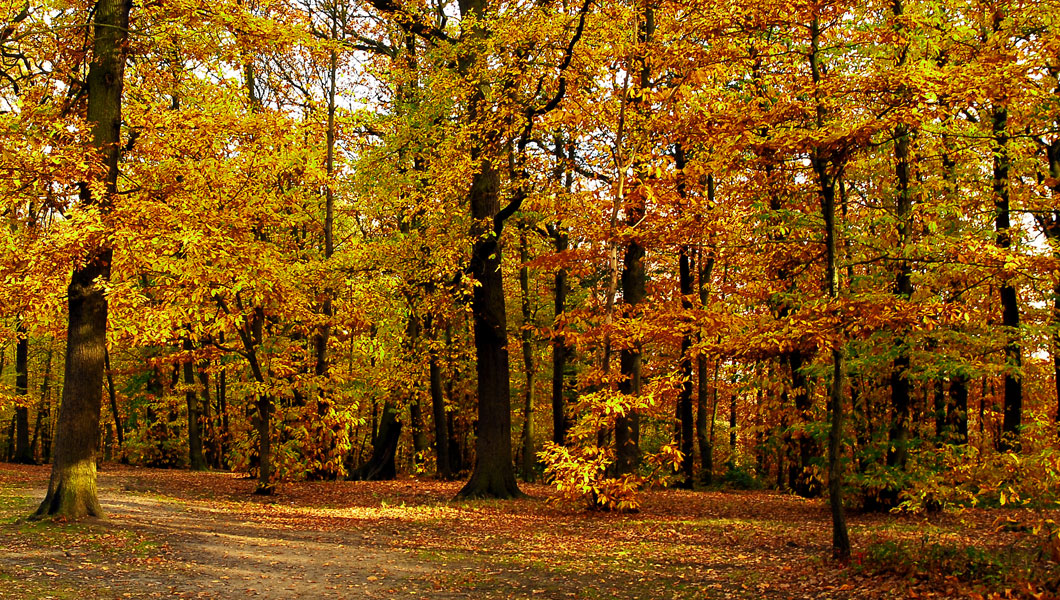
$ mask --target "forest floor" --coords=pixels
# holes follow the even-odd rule
[[[461,484],[422,480],[379,482],[323,482],[286,484],[271,498],[252,497],[253,482],[228,473],[146,469],[107,464],[99,474],[100,497],[108,518],[74,523],[36,522],[25,518],[43,498],[50,467],[0,464],[0,599],[245,598],[432,598],[646,598],[962,598],[971,596],[1026,597],[1032,591],[1018,575],[1027,560],[1043,560],[1030,533],[1020,526],[998,527],[998,523],[1042,518],[1042,512],[992,509],[923,516],[865,514],[849,516],[855,555],[849,566],[829,560],[831,530],[826,503],[772,492],[662,491],[644,493],[642,510],[631,515],[590,512],[554,502],[550,487],[524,484],[528,498],[510,501],[452,501]]]

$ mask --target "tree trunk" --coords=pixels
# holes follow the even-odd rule
[[[1020,320],[1017,291],[1007,277],[1000,287],[1000,296],[1002,311],[1002,328],[1006,338],[1005,349],[1006,369],[1004,377],[1004,398],[1002,434],[999,445],[999,450],[1020,452],[1020,434],[1022,422],[1022,383],[1021,379],[1022,361],[1020,338]],[[1006,108],[996,107],[993,114],[992,127],[994,142],[993,188],[996,212],[995,225],[997,246],[1006,251],[1011,246],[1009,186],[1009,175],[1010,163],[1007,128],[1008,114]]]
[[[476,357],[478,409],[475,467],[469,480],[457,495],[462,498],[491,497],[508,498],[522,495],[516,482],[512,457],[511,428],[510,364],[507,348],[507,325],[502,270],[502,248],[500,240],[504,222],[519,206],[515,201],[502,213],[500,209],[500,174],[493,162],[500,144],[495,135],[486,135],[473,146],[470,158],[474,169],[469,194],[473,244],[468,270],[476,282],[471,301]],[[466,37],[471,48],[489,36],[483,25],[487,2],[483,0],[460,0],[460,16],[471,18],[476,24],[460,36]],[[484,87],[479,85],[468,101],[468,122],[477,124],[489,114]],[[469,75],[473,66],[485,60],[475,49],[467,49],[458,62],[461,76]]]
[[[88,250],[86,261],[75,266],[68,289],[68,333],[63,395],[57,425],[53,467],[46,496],[35,513],[36,517],[53,516],[74,519],[86,516],[103,516],[96,489],[96,450],[98,444],[104,369],[104,356],[107,321],[107,300],[103,291],[110,274],[112,250],[105,246]],[[101,156],[106,167],[104,198],[94,198],[88,181],[80,184],[80,200],[83,206],[98,206],[105,217],[109,210],[110,199],[117,191],[122,96],[125,65],[128,51],[127,41],[132,0],[98,0],[94,9],[93,52],[87,79],[87,121],[92,127],[92,145]]]
[[[116,390],[110,361],[109,348],[105,350],[104,359],[104,363],[108,395],[120,454],[120,459],[123,464],[128,464],[128,458],[125,454],[124,449],[124,424],[119,414],[116,396]]]
[[[569,425],[564,394],[564,382],[567,368],[568,352],[565,334],[562,333],[562,328],[567,327],[563,321],[566,310],[566,299],[568,284],[568,274],[566,269],[561,267],[556,271],[554,279],[554,312],[557,331],[554,335],[551,346],[553,355],[552,391],[553,442],[564,446]],[[564,229],[557,227],[553,240],[555,251],[559,253],[569,249],[569,236]]]
[[[693,416],[693,358],[691,354],[694,332],[690,327],[682,334],[681,347],[681,362],[682,384],[678,402],[679,424],[679,448],[682,454],[681,472],[684,476],[683,487],[692,488],[695,479],[694,466],[694,446],[695,424]],[[694,292],[692,271],[694,267],[690,247],[681,247],[679,261],[679,283],[682,308],[689,312],[693,306],[691,297]]]
[[[17,327],[16,359],[15,363],[16,369],[15,394],[19,397],[15,412],[16,420],[14,463],[35,464],[34,449],[31,443],[29,427],[28,364],[29,342],[27,332],[23,323],[20,318]]]
[[[50,415],[49,388],[53,361],[54,347],[54,340],[49,346],[46,358],[45,371],[42,380],[40,398],[38,405],[37,416],[30,445],[36,447],[38,438],[41,440],[42,459],[45,463],[50,461]],[[2,364],[0,364],[0,371],[2,371]]]
[[[830,425],[828,439],[828,490],[833,529],[832,554],[835,559],[845,562],[850,559],[851,549],[842,500],[842,466],[840,458],[843,433],[843,419],[844,340],[836,340],[832,349],[833,367],[829,392],[828,411],[830,415]],[[839,158],[826,154],[819,147],[811,150],[811,162],[818,179],[822,218],[825,224],[826,282],[829,299],[834,302],[839,299],[839,281],[837,265],[835,175],[833,171]],[[816,89],[815,94],[820,94],[821,73],[819,59],[819,18],[815,14],[811,27],[811,44],[810,67]],[[818,95],[816,108],[817,128],[824,128],[825,109]]]
[[[442,377],[436,349],[432,343],[429,353],[429,374],[434,430],[437,476],[443,480],[452,479],[453,473],[450,458],[447,430],[447,418],[445,404],[445,397],[443,393]]]
[[[904,338],[904,332],[897,332],[895,343],[899,352],[892,363],[890,381],[893,416],[889,433],[889,444],[886,461],[889,467],[904,471],[908,456],[910,412],[911,403],[909,377],[910,360],[908,343]],[[910,142],[911,134],[905,125],[900,125],[894,130],[897,184],[898,190],[895,215],[898,233],[897,251],[900,256],[904,256],[909,235],[912,210],[912,193],[910,187]],[[900,258],[894,284],[894,294],[899,300],[908,301],[913,292],[910,264]],[[888,494],[896,501],[898,489],[891,489]]]
[[[522,495],[515,480],[512,457],[511,428],[510,369],[508,351],[506,312],[501,265],[501,247],[498,240],[488,233],[479,231],[472,251],[470,271],[476,282],[472,295],[472,311],[478,381],[478,429],[476,443],[475,468],[469,480],[459,493],[462,498],[488,497],[507,498]],[[492,223],[499,211],[499,173],[490,160],[479,158],[479,170],[472,178],[470,197],[472,216],[475,221]]]
[[[202,411],[199,396],[194,387],[196,383],[193,362],[191,357],[194,347],[190,339],[186,337],[182,339],[182,350],[187,354],[183,359],[182,369],[183,373],[183,382],[186,387],[185,396],[187,411],[189,462],[190,468],[197,471],[206,469],[206,463],[203,454],[203,447],[201,431],[202,419]]]
[[[521,263],[520,274],[521,307],[523,324],[520,334],[525,376],[524,405],[524,424],[521,438],[522,456],[521,474],[524,481],[533,481],[537,462],[534,444],[533,411],[535,366],[532,345],[532,335],[533,319],[530,296],[529,253],[527,236],[525,229],[520,232],[520,259]]]
[[[368,461],[352,472],[348,478],[352,480],[371,481],[393,480],[397,475],[396,462],[396,455],[403,424],[397,417],[397,409],[388,399],[384,404],[380,420],[378,433],[373,442],[372,453]]]

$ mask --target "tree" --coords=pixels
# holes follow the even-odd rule
[[[96,452],[102,397],[107,321],[107,301],[103,288],[110,274],[113,249],[101,240],[74,269],[68,289],[68,324],[63,396],[57,423],[53,468],[46,496],[35,513],[37,517],[50,516],[72,518],[103,515],[96,491]],[[122,100],[125,66],[129,51],[127,43],[132,0],[101,0],[95,4],[92,31],[93,45],[85,92],[87,96],[87,122],[91,125],[92,143],[102,174],[97,181],[83,181],[80,185],[80,209],[105,221],[112,198],[116,194],[121,148]]]

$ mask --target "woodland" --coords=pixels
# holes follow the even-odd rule
[[[1060,499],[1060,41],[1058,0],[795,0],[533,0],[211,0],[0,0],[0,459],[52,466],[36,519],[102,517],[96,463],[243,473],[266,498],[311,481],[459,480],[452,496],[520,500],[528,482],[548,483],[556,503],[618,517],[638,511],[653,490],[776,489],[827,506],[831,556],[845,564],[853,555],[846,514],[1021,509],[1017,528],[1036,539],[1037,557],[1056,580],[1031,582],[1028,593],[1056,593],[1060,540],[1055,510]]]

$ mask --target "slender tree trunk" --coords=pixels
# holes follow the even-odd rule
[[[554,311],[557,331],[554,335],[551,346],[553,354],[552,393],[553,442],[562,445],[566,443],[566,436],[569,425],[564,394],[564,385],[569,351],[566,344],[566,338],[561,329],[566,326],[563,321],[565,317],[568,276],[567,270],[561,267],[556,271],[554,279]],[[569,246],[569,238],[565,230],[558,228],[554,238],[554,247],[557,253],[567,250]]]
[[[34,449],[30,442],[29,420],[28,359],[29,344],[28,335],[24,324],[20,318],[17,326],[16,359],[15,364],[16,370],[15,393],[19,398],[15,413],[16,428],[14,462],[25,464],[35,464]]]
[[[730,456],[729,463],[731,467],[736,465],[737,429],[737,417],[738,395],[734,390],[730,392],[729,429],[729,440]]]
[[[328,183],[325,189],[324,240],[324,261],[330,260],[334,253],[334,193],[332,189],[335,166],[336,96],[338,57],[337,50],[333,47],[329,52],[328,79],[326,147],[325,165]],[[315,356],[314,375],[319,378],[327,378],[329,362],[328,351],[328,341],[330,334],[330,322],[334,315],[332,296],[332,290],[326,288],[322,291],[324,298],[321,308],[324,321],[314,336],[314,348]],[[326,393],[318,394],[318,414],[324,416],[332,404]],[[331,18],[331,37],[334,41],[338,36],[337,6],[333,6]]]
[[[111,411],[115,426],[115,431],[119,447],[119,451],[121,455],[120,459],[123,464],[128,464],[128,458],[124,452],[124,424],[119,414],[116,396],[116,392],[109,354],[109,348],[105,348],[104,363],[106,378],[107,388]]]
[[[429,352],[429,378],[434,430],[437,476],[443,480],[452,479],[453,473],[450,458],[447,430],[447,415],[443,390],[441,370],[435,346],[432,342]],[[433,331],[429,315],[428,317],[428,331]]]
[[[953,432],[956,444],[966,444],[968,440],[968,380],[964,375],[956,374],[950,378],[950,402],[948,406],[947,420],[948,428]]]
[[[110,274],[112,250],[105,246],[90,250],[85,261],[74,268],[68,290],[68,332],[63,394],[58,420],[53,468],[46,496],[35,513],[36,517],[53,516],[74,519],[86,516],[103,516],[96,489],[96,450],[98,444],[103,382],[105,340],[107,323],[107,301],[103,290]],[[92,145],[101,156],[106,167],[103,198],[95,198],[88,182],[81,183],[80,200],[83,206],[99,206],[104,217],[109,211],[110,199],[117,191],[118,167],[120,148],[121,107],[130,13],[132,0],[100,0],[94,5],[93,50],[87,78],[87,121],[92,127]]]
[[[693,486],[695,480],[694,463],[694,449],[695,423],[693,415],[693,359],[691,352],[694,332],[690,328],[683,333],[681,343],[681,362],[682,384],[678,402],[679,424],[679,448],[682,454],[681,472],[684,476],[683,486],[689,488]],[[692,274],[694,267],[690,247],[682,247],[679,258],[679,285],[683,310],[690,311],[693,307],[691,297],[694,292],[693,287],[694,283]]]
[[[569,423],[564,393],[568,356],[569,352],[564,331],[565,327],[566,299],[568,288],[568,270],[560,266],[556,271],[554,278],[554,332],[551,344],[553,356],[552,385],[552,397],[553,443],[564,446]],[[564,151],[564,140],[558,135],[556,139],[557,179],[565,176],[566,192],[570,194],[573,184],[573,173],[565,162],[575,160],[573,146],[569,154]],[[558,223],[550,230],[555,252],[559,254],[569,249],[569,236],[567,228],[562,223]]]
[[[850,559],[851,549],[842,500],[842,464],[840,459],[843,431],[844,409],[843,405],[844,353],[844,341],[836,340],[832,349],[833,368],[829,391],[828,411],[830,415],[830,425],[828,439],[828,490],[833,529],[832,555],[835,559],[845,562]],[[821,211],[825,226],[826,282],[829,299],[834,302],[839,299],[839,279],[837,266],[835,174],[831,171],[836,168],[837,157],[824,154],[820,148],[814,148],[811,152],[811,162],[818,179]],[[817,95],[817,128],[823,128],[825,119],[825,109],[819,98],[821,78],[819,50],[820,19],[815,14],[811,27],[811,45],[810,66]]]
[[[524,365],[525,379],[524,402],[523,410],[524,416],[524,424],[521,438],[522,450],[522,477],[524,481],[533,481],[535,468],[537,463],[534,442],[533,413],[535,364],[532,345],[533,314],[531,309],[529,261],[530,260],[527,235],[525,229],[520,232],[520,260],[522,265],[520,271],[521,308],[523,325],[520,332],[522,356]]]
[[[206,470],[206,463],[203,454],[203,446],[201,430],[202,420],[202,412],[199,395],[194,388],[195,384],[194,366],[190,354],[195,349],[189,338],[185,337],[182,341],[182,350],[189,355],[185,356],[182,364],[183,382],[186,387],[185,396],[187,411],[188,443],[189,455],[189,465],[192,470]]]
[[[208,369],[208,360],[204,359],[199,361],[195,368],[201,394],[202,421],[204,429],[204,457],[206,465],[219,468],[221,450],[218,445],[219,442],[214,421]]]
[[[51,376],[54,348],[53,343],[48,346],[45,369],[41,384],[41,390],[36,419],[31,442],[31,447],[36,447],[38,439],[41,439],[42,458],[44,462],[50,461],[50,427],[49,384]]]
[[[695,479],[694,465],[695,423],[693,413],[693,392],[694,364],[691,350],[693,343],[694,332],[689,318],[689,326],[682,332],[680,367],[682,382],[677,408],[678,423],[676,441],[682,456],[680,471],[684,477],[681,486],[692,489]],[[692,254],[693,248],[683,245],[679,251],[679,289],[682,309],[687,313],[693,309],[694,280],[693,273],[695,266]],[[682,146],[678,144],[675,150],[675,166],[681,173],[687,164],[687,158]],[[682,200],[686,200],[687,192],[686,181],[682,178],[678,183],[678,193]]]
[[[1002,328],[1007,339],[1005,346],[1006,370],[1004,377],[1004,401],[1002,435],[998,446],[1003,451],[1020,452],[1020,434],[1022,422],[1022,358],[1020,338],[1020,320],[1017,291],[1007,278],[1000,286],[1000,296],[1002,311]],[[1007,128],[1008,124],[1007,108],[995,107],[992,123],[994,144],[993,188],[996,214],[995,223],[997,247],[1007,251],[1012,242],[1010,220],[1009,179],[1010,160]]]
[[[903,332],[899,332],[895,341],[899,352],[892,363],[890,380],[893,417],[889,434],[889,444],[887,456],[887,466],[904,471],[908,457],[910,410],[911,406],[909,376],[910,361],[908,344]],[[903,257],[909,235],[912,210],[912,195],[910,187],[910,142],[911,134],[906,126],[900,124],[895,131],[895,153],[897,164],[898,191],[895,215],[897,222],[898,236],[897,253]],[[913,292],[910,264],[904,260],[899,260],[894,286],[894,294],[901,300],[909,300]],[[889,493],[892,502],[897,500],[898,489],[892,489]]]

